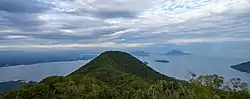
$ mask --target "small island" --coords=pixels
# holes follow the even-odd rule
[[[187,53],[177,50],[172,50],[169,52],[162,55],[166,55],[177,56],[184,55],[193,55],[191,53]]]
[[[242,72],[250,73],[250,61],[243,63],[236,65],[230,67],[232,68]]]
[[[169,63],[169,61],[165,60],[155,60],[155,62],[162,63]]]

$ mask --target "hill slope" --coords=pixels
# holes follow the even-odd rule
[[[233,66],[230,66],[233,68],[242,72],[245,72],[250,73],[250,61],[248,62],[247,62]]]
[[[112,71],[109,72],[113,72],[115,71],[133,75],[149,79],[154,81],[163,79],[166,80],[173,79],[158,72],[154,70],[150,67],[145,64],[141,61],[129,54],[124,52],[114,51],[109,51],[103,53],[94,59],[84,66],[83,66],[76,71],[69,75],[85,75],[96,70],[103,68],[112,68]],[[92,76],[94,76],[93,74]]]

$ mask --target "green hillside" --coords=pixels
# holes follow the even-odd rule
[[[100,69],[112,69],[110,72],[113,71],[120,73],[124,73],[149,79],[155,81],[162,79],[167,80],[173,80],[173,78],[171,78],[160,73],[154,70],[150,67],[145,64],[141,61],[127,53],[123,52],[115,51],[109,51],[105,52],[100,55],[87,64],[71,74],[72,75],[85,75]],[[107,72],[105,70],[103,71]],[[96,75],[91,75],[94,76]],[[113,75],[108,75],[111,76]]]
[[[97,57],[88,63],[69,75],[65,77],[58,76],[54,76],[46,78],[39,83],[31,84],[27,84],[18,89],[17,90],[0,95],[0,98],[7,99],[250,99],[249,89],[246,83],[241,82],[241,80],[237,78],[231,80],[231,82],[227,85],[223,84],[223,77],[216,75],[208,75],[196,77],[196,75],[192,73],[190,81],[183,81],[172,78],[162,74],[154,70],[136,58],[129,54],[124,52],[114,51],[108,51],[101,54]]]

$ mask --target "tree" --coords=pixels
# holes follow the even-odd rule
[[[148,95],[147,92],[140,89],[136,91],[133,95],[133,99],[148,99]]]
[[[239,91],[240,91],[240,87],[242,83],[241,84],[241,79],[239,78],[232,78],[231,80],[230,78],[230,82],[232,89],[233,87],[233,91],[236,91],[234,92]],[[242,85],[242,87],[243,87],[243,86]]]
[[[166,95],[165,97],[163,93],[164,92],[161,87],[162,86],[158,86],[157,84],[152,85],[150,88],[149,87],[148,93],[151,99],[161,99],[159,98],[165,99]]]
[[[249,89],[248,88],[248,84],[244,82],[242,82],[239,87],[241,91],[248,91]]]
[[[214,75],[210,75],[200,76],[196,79],[197,82],[211,89],[220,89],[222,86],[224,82],[224,78],[215,74]]]

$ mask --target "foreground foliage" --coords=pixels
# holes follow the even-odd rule
[[[126,53],[122,52],[114,52],[106,52],[97,57],[89,63],[79,69],[71,74],[65,77],[59,76],[55,76],[49,77],[45,79],[38,83],[31,84],[27,84],[20,88],[14,91],[4,94],[0,95],[0,99],[250,99],[249,89],[247,84],[242,82],[240,78],[234,78],[230,80],[226,85],[224,82],[224,78],[217,75],[207,75],[196,77],[195,73],[191,73],[190,81],[185,81],[177,80],[173,78],[163,75],[149,67],[145,64],[134,57]]]
[[[82,77],[78,76],[64,77],[56,76],[50,77],[45,79],[39,83],[35,84],[28,84],[17,90],[12,92],[7,93],[6,95],[2,95],[0,98],[5,99],[250,99],[250,95],[246,84],[238,81],[240,79],[232,79],[230,85],[226,85],[222,86],[221,79],[216,75],[209,75],[205,76],[201,76],[197,78],[191,80],[190,83],[186,84],[176,81],[172,81],[160,80],[155,83],[151,84],[150,86],[142,87],[137,86],[135,81],[134,83],[135,85],[131,84],[124,84],[115,86],[111,86],[104,83],[93,78],[87,77],[86,76]],[[215,80],[210,80],[212,78]]]

